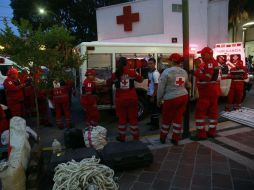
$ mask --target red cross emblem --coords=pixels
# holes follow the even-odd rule
[[[128,82],[127,80],[126,80],[122,80],[121,82],[124,86],[129,83]]]
[[[132,23],[134,22],[138,22],[139,20],[139,13],[132,13],[131,6],[127,6],[123,7],[123,15],[119,16],[116,17],[117,21],[117,24],[123,24],[124,26],[124,31],[128,32],[131,31],[132,31]]]
[[[175,82],[176,86],[183,86],[184,82],[185,84],[185,79],[182,77],[177,77]]]

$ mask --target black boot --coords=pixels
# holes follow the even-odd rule
[[[159,122],[159,118],[152,118],[152,126],[150,128],[151,131],[156,130],[158,130],[160,127]]]

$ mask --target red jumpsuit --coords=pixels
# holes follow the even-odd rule
[[[23,89],[25,86],[25,84],[21,84],[20,80],[19,79],[15,80],[9,77],[7,77],[4,82],[3,84],[6,92],[7,104],[11,113],[12,117],[14,116],[18,116],[22,117],[24,114],[24,100]]]
[[[25,110],[25,114],[28,116],[35,116],[36,114],[35,97],[34,92],[34,88],[31,83],[31,85],[25,87],[24,90],[24,100]],[[32,80],[31,76],[27,73],[25,73],[21,75],[20,79],[21,83],[25,84],[28,80]]]
[[[64,126],[63,127],[62,116],[62,110],[63,112],[65,117],[66,125],[67,128],[71,128],[71,116],[69,100],[69,95],[68,88],[65,84],[64,86],[53,88],[53,103],[55,108],[56,118],[56,124],[61,130]]]
[[[209,125],[208,135],[212,137],[216,136],[216,129],[218,121],[218,98],[220,95],[220,84],[218,81],[218,74],[219,72],[218,65],[217,61],[212,58],[208,61],[201,64],[194,74],[196,76],[197,80],[197,85],[199,94],[199,98],[197,102],[195,115],[197,132],[197,138],[202,139],[208,138],[205,130],[206,116],[208,117]]]
[[[128,122],[130,125],[130,130],[134,140],[139,140],[139,130],[137,126],[138,106],[138,98],[134,84],[134,81],[141,82],[142,82],[142,77],[133,70],[130,70],[125,66],[123,73],[123,74],[119,80],[114,72],[112,75],[111,81],[115,84],[116,90],[115,97],[116,113],[119,119],[118,131],[119,135],[119,140],[121,141],[125,141],[126,137],[126,126]]]
[[[9,122],[6,117],[6,115],[3,109],[2,108],[1,104],[0,107],[0,134],[1,136],[2,132],[9,129]]]
[[[225,111],[230,111],[233,106],[235,110],[239,109],[241,107],[242,97],[243,99],[244,85],[244,80],[248,78],[247,71],[245,67],[244,68],[243,63],[242,61],[238,61],[235,66],[235,67],[230,69],[230,72],[228,78],[232,79],[232,80],[229,93],[227,99],[227,103],[225,109]]]
[[[97,125],[99,121],[100,116],[99,112],[97,108],[97,99],[96,92],[95,83],[87,78],[87,79],[84,80],[83,85],[83,95],[82,95],[80,100],[82,105],[86,112],[86,122],[88,126],[92,125],[93,126]]]

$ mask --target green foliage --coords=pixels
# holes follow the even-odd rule
[[[38,29],[40,26],[42,30],[46,30],[51,27],[55,25],[62,26],[68,29],[75,38],[75,42],[76,44],[83,41],[92,41],[97,40],[96,12],[96,8],[97,8],[114,4],[127,2],[131,0],[53,0],[11,0],[11,6],[14,14],[13,21],[20,25],[22,18],[29,20],[33,29]],[[39,15],[38,10],[39,6],[40,7],[44,8],[46,12],[44,15]]]
[[[25,67],[31,67],[31,69],[32,73],[36,72],[35,70],[41,66],[45,66],[49,69],[48,80],[48,84],[52,84],[52,80],[59,79],[57,78],[65,79],[65,69],[69,68],[73,68],[78,69],[81,63],[79,55],[73,53],[73,45],[74,38],[68,30],[61,26],[53,26],[43,31],[40,26],[37,30],[34,30],[31,24],[26,20],[21,19],[18,31],[19,31],[19,36],[16,36],[8,25],[6,21],[4,22],[5,26],[5,29],[0,31],[0,44],[4,46],[5,48],[2,53],[10,55],[12,60],[16,62],[20,65]],[[31,62],[33,66],[31,66]]]

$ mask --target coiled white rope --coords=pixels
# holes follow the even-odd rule
[[[55,168],[54,182],[55,182],[52,190],[86,190],[90,189],[103,190],[115,190],[119,189],[119,187],[113,178],[114,176],[114,171],[105,165],[99,164],[100,160],[94,157],[90,158],[83,159],[80,163],[73,160],[69,162],[60,164]]]

